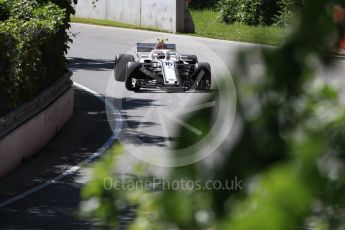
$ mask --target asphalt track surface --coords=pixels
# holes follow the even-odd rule
[[[218,101],[205,104],[204,100],[208,97],[208,93],[166,93],[161,91],[134,93],[126,91],[123,83],[115,82],[112,74],[114,57],[116,53],[133,53],[136,42],[156,41],[157,38],[168,38],[169,42],[176,43],[180,53],[196,54],[200,61],[206,61],[211,63],[213,75],[217,77],[224,70],[231,72],[234,67],[234,59],[238,51],[259,46],[248,44],[153,32],[95,26],[89,25],[73,24],[71,32],[77,35],[68,54],[69,65],[74,74],[72,80],[102,95],[116,108],[121,112],[121,117],[116,117],[107,106],[91,94],[76,87],[75,96],[75,114],[73,118],[46,147],[7,176],[0,180],[0,203],[4,202],[48,181],[74,166],[87,159],[101,147],[117,129],[121,128],[121,133],[118,137],[118,141],[125,145],[126,157],[121,171],[126,172],[129,166],[137,162],[145,162],[152,170],[164,172],[171,161],[167,158],[170,148],[174,143],[178,127],[182,126],[197,134],[197,127],[192,127],[182,122],[182,114],[188,109],[195,110],[213,106],[219,106]],[[76,218],[76,211],[80,198],[79,192],[84,183],[84,171],[80,170],[65,177],[34,193],[0,208],[0,229],[87,229],[95,227],[93,223]],[[326,72],[319,70],[320,79],[332,82],[342,90],[345,89],[343,78],[345,73],[344,60],[338,59],[333,72]],[[151,160],[161,153],[164,157],[159,161]],[[179,164],[188,164],[191,159],[183,159]],[[217,154],[218,146],[214,146],[214,154]],[[254,60],[254,64],[259,61]]]

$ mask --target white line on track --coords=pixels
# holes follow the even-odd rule
[[[49,180],[44,183],[33,188],[27,191],[0,203],[0,208],[4,208],[4,207],[24,198],[41,190],[47,187],[68,176],[73,174],[79,170],[80,170],[83,165],[88,164],[95,160],[97,158],[104,154],[112,145],[115,141],[122,130],[123,122],[121,114],[114,106],[114,105],[107,101],[105,97],[90,89],[84,86],[74,82],[74,86],[75,86],[84,90],[94,95],[100,100],[105,103],[106,106],[112,111],[116,118],[115,128],[112,135],[105,144],[89,157],[81,162],[77,165],[70,168],[59,175]]]

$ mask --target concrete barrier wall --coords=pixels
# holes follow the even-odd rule
[[[177,32],[173,25],[176,25],[176,1],[172,0],[144,0],[142,1],[141,12],[141,26],[145,27],[149,27],[160,28],[173,32]]]
[[[106,19],[115,21],[122,22],[134,25],[141,25],[140,6],[141,8],[140,0],[103,0],[108,2],[106,9]],[[84,1],[86,0],[82,0],[80,1]]]
[[[96,7],[93,7],[92,2],[94,0],[78,0],[78,3],[75,8],[77,17],[111,20],[144,27],[150,27],[168,31],[173,33],[178,32],[184,32],[184,25],[185,9],[186,5],[184,0],[99,0],[95,3]]]
[[[39,150],[48,143],[48,142],[63,126],[73,115],[74,98],[73,89],[70,88],[45,109],[1,139],[0,140],[0,177],[4,175],[22,163],[24,159],[28,158]]]
[[[92,7],[94,6],[92,4],[93,0],[78,0],[78,4],[75,7],[76,12],[76,16],[81,17],[99,19],[107,19],[107,0],[98,0],[96,3],[96,7]]]

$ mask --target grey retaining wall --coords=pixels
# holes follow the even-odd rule
[[[185,0],[98,0],[95,4],[94,8],[92,4],[93,0],[78,0],[78,3],[75,8],[77,17],[110,20],[116,21],[139,26],[142,27],[150,27],[168,31],[173,33],[180,32],[194,32],[189,29],[195,26],[191,25],[192,21],[190,15],[186,14],[188,6]]]
[[[71,73],[67,73],[65,77],[49,88],[42,93],[32,101],[21,106],[14,111],[4,117],[0,117],[0,177],[4,175],[23,162],[24,159],[28,158],[42,148],[54,136],[73,115],[74,97],[73,90],[71,87],[72,82],[70,80]]]

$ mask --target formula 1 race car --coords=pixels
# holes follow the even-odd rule
[[[199,63],[197,57],[194,55],[179,55],[176,51],[176,44],[165,44],[163,41],[158,43],[137,43],[137,59],[136,61],[133,55],[125,54],[117,54],[115,58],[114,72],[115,80],[125,82],[126,89],[128,90],[137,92],[144,88],[158,88],[163,89],[169,92],[179,91],[196,90],[208,90],[211,86],[211,68],[209,63]]]

